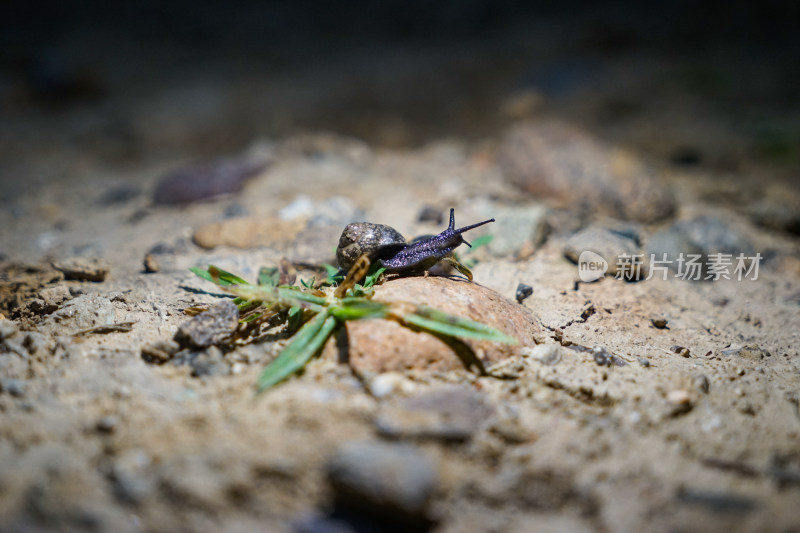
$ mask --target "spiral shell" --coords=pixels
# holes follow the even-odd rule
[[[336,253],[338,264],[343,269],[348,270],[361,255],[367,254],[371,261],[379,259],[384,259],[406,246],[406,241],[402,235],[393,228],[387,225],[364,222],[356,222],[346,226],[340,238]]]

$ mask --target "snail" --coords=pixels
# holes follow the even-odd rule
[[[349,224],[342,233],[337,250],[337,259],[341,268],[349,271],[360,257],[365,256],[373,263],[377,261],[389,272],[402,273],[426,272],[440,261],[448,261],[458,270],[472,280],[471,272],[452,257],[452,251],[462,243],[472,247],[462,236],[464,232],[494,221],[494,218],[457,229],[454,223],[454,209],[450,208],[450,223],[447,229],[437,235],[407,243],[401,234],[387,225],[362,222]]]

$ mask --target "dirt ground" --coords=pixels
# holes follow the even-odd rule
[[[788,163],[754,155],[749,139],[703,96],[665,83],[667,72],[686,71],[685,59],[635,56],[580,73],[593,87],[556,96],[499,82],[479,95],[480,111],[463,101],[451,124],[471,123],[469,132],[443,135],[423,119],[400,123],[377,112],[375,120],[337,119],[342,100],[314,100],[323,119],[307,128],[298,102],[294,125],[267,136],[242,126],[222,152],[233,162],[228,178],[252,162],[263,167],[223,194],[177,205],[153,200],[159,183],[175,168],[190,168],[189,195],[207,175],[191,169],[209,142],[192,122],[207,95],[191,93],[176,74],[170,97],[140,107],[122,97],[117,127],[129,129],[136,157],[119,151],[126,136],[96,125],[109,108],[91,106],[54,117],[28,108],[3,126],[3,139],[17,138],[29,123],[49,126],[4,150],[4,198],[0,221],[0,447],[0,531],[500,531],[800,531],[800,256],[796,148]],[[331,262],[341,229],[355,219],[389,224],[408,237],[442,231],[451,206],[458,226],[493,217],[498,221],[474,233],[494,235],[492,242],[465,254],[475,260],[474,282],[494,291],[535,322],[521,346],[505,352],[483,377],[444,356],[434,366],[416,365],[412,348],[386,345],[384,325],[365,326],[374,337],[360,347],[366,370],[358,372],[338,360],[333,343],[299,375],[256,398],[255,379],[287,341],[261,342],[227,351],[212,346],[159,365],[142,356],[143,348],[172,338],[188,308],[220,301],[220,290],[194,276],[188,268],[214,264],[252,280],[261,266],[277,265],[283,257],[303,263]],[[606,277],[593,283],[578,283],[578,267],[564,255],[576,233],[585,228],[611,228],[639,252],[660,251],[656,237],[694,219],[700,221],[693,244],[703,253],[761,254],[757,279],[688,282],[671,272],[634,283]],[[235,103],[252,79],[214,85],[214,124],[250,120]],[[270,82],[270,97],[287,97],[299,82],[321,85],[338,77],[336,64],[323,69],[293,70]],[[445,48],[423,60],[431,77],[443,64],[470,80],[479,78]],[[395,63],[367,92],[373,100],[400,80],[414,86]],[[530,188],[529,155],[560,188]],[[501,64],[494,80],[521,76],[515,64]],[[392,366],[384,354],[391,347],[412,362]],[[86,333],[92,327],[126,324],[129,330]],[[722,235],[708,236],[708,217],[722,222]],[[532,287],[531,296],[516,304],[519,283]],[[622,65],[640,61],[635,84]],[[99,259],[100,282],[84,278]],[[445,221],[419,217],[425,206]],[[336,123],[351,135],[323,132]],[[63,264],[78,261],[77,275]]]

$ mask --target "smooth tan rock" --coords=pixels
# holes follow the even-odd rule
[[[252,217],[242,217],[213,223],[200,227],[194,232],[193,239],[197,245],[207,249],[211,249],[220,246],[229,246],[239,248],[247,248],[259,246],[266,246],[290,242],[295,238],[302,227],[302,222],[292,221],[285,221],[274,218],[265,219]]]
[[[535,345],[534,337],[541,331],[537,320],[526,308],[503,297],[491,289],[465,280],[441,277],[410,277],[389,281],[376,288],[374,299],[386,302],[401,302],[432,307],[448,313],[484,323],[504,332],[519,342],[513,345],[470,339],[458,339],[470,348],[486,367],[520,352],[521,347]],[[417,332],[390,320],[377,319],[348,322],[349,361],[359,372],[378,373],[411,369],[425,369],[435,371],[464,369],[462,361],[448,344],[428,332]]]

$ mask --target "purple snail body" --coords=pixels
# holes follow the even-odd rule
[[[357,257],[366,253],[372,261],[376,260],[389,272],[407,273],[427,271],[441,260],[449,256],[455,248],[462,244],[471,245],[461,236],[464,232],[494,221],[494,218],[457,229],[454,223],[454,209],[450,208],[450,224],[447,229],[437,235],[406,244],[400,235],[390,227],[378,224],[362,223],[354,223],[345,228],[336,252],[342,268],[349,269]],[[390,237],[382,240],[374,235],[376,231],[386,232]],[[364,239],[359,240],[355,230],[363,232]],[[358,255],[351,251],[357,249]]]

